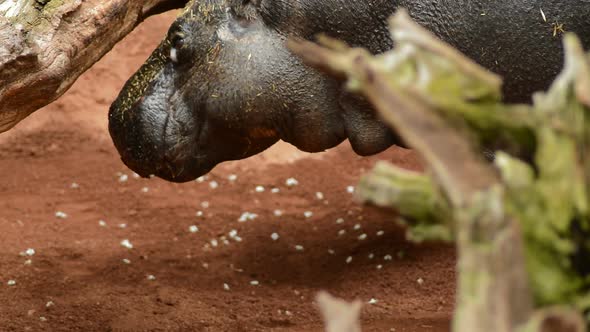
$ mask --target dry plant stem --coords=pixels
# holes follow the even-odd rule
[[[326,332],[361,332],[360,319],[360,314],[362,306],[361,302],[358,299],[351,303],[339,299],[332,296],[326,292],[322,291],[315,297],[324,321]]]
[[[497,177],[493,169],[477,157],[466,139],[449,126],[416,95],[397,93],[380,74],[371,70],[367,64],[364,68],[358,61],[357,65],[365,71],[367,80],[362,78],[364,93],[374,104],[386,121],[396,129],[408,144],[422,155],[440,186],[448,198],[453,209],[458,231],[457,240],[459,251],[459,271],[458,302],[454,325],[455,331],[489,332],[494,331],[513,331],[515,327],[526,322],[532,310],[532,304],[522,249],[521,234],[516,222],[506,219],[503,209],[502,196]]]
[[[147,16],[167,9],[181,8],[188,0],[150,0],[146,1],[124,0],[60,0],[46,1],[24,0],[0,0],[0,133],[9,129],[34,111],[48,104],[63,94],[83,72],[95,63]]]
[[[586,331],[586,323],[580,314],[568,308],[558,307],[548,308],[540,310],[535,313],[527,324],[527,326],[519,330],[519,332],[579,332]]]
[[[525,267],[521,233],[517,223],[504,214],[503,193],[499,177],[494,169],[475,153],[468,139],[448,124],[438,111],[431,106],[426,98],[412,88],[404,89],[392,83],[396,79],[374,64],[367,53],[355,49],[343,55],[342,50],[334,51],[310,43],[300,42],[291,45],[293,50],[309,63],[333,72],[344,74],[354,83],[354,87],[370,100],[387,123],[391,125],[402,138],[424,158],[437,183],[448,200],[456,222],[459,253],[459,266],[458,301],[453,330],[464,332],[484,332],[513,331],[527,321],[532,312],[532,299]],[[415,40],[417,44],[434,41],[430,34],[413,23],[405,13],[400,13],[393,20],[394,33]],[[467,73],[492,85],[498,81],[482,72],[467,59],[437,43],[436,47],[429,47],[428,51],[449,58]]]
[[[452,241],[454,237],[452,219],[447,202],[441,196],[436,186],[428,176],[422,173],[402,169],[392,165],[381,160],[370,173],[362,177],[355,193],[355,199],[362,203],[369,203],[388,208],[394,207],[399,215],[398,221],[406,225],[412,225],[407,230],[406,237],[417,244],[426,241]]]
[[[425,219],[431,217],[432,214],[437,213],[433,204],[437,201],[434,185],[428,176],[418,172],[405,170],[394,166],[387,162],[379,161],[369,175],[362,178],[356,191],[355,198],[364,202],[368,201],[379,206],[390,207],[394,206],[399,208],[402,215],[419,219]],[[403,187],[405,190],[398,190]]]

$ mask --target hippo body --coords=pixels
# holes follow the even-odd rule
[[[208,172],[217,164],[224,161],[242,159],[262,151],[281,139],[305,151],[316,152],[331,148],[348,138],[355,152],[361,155],[375,154],[399,142],[395,134],[379,121],[371,107],[361,98],[347,93],[339,82],[307,67],[286,49],[285,42],[291,38],[313,39],[319,32],[343,40],[353,46],[364,47],[374,53],[383,52],[393,47],[387,27],[387,18],[401,7],[405,7],[417,22],[488,69],[504,77],[505,99],[511,102],[527,102],[534,91],[546,89],[562,68],[563,54],[560,38],[564,31],[577,32],[586,48],[590,46],[590,0],[244,0],[202,0],[191,2],[171,27],[167,37],[139,71],[129,80],[112,106],[109,115],[109,130],[123,161],[140,175],[154,174],[167,180],[178,182],[188,181]]]

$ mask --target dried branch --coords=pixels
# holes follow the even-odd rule
[[[325,325],[326,332],[361,332],[360,321],[360,314],[362,306],[361,302],[357,300],[351,303],[339,299],[332,296],[326,292],[321,292],[316,296],[316,300],[320,309]]]
[[[569,326],[575,331],[583,331],[583,327],[571,323],[581,315],[568,309],[567,314],[552,316],[551,324],[533,324],[533,306],[566,305],[582,310],[590,309],[590,279],[587,267],[590,248],[590,203],[589,199],[590,129],[590,65],[576,37],[567,36],[564,43],[568,54],[566,68],[548,93],[535,96],[535,105],[506,105],[501,102],[499,79],[449,47],[415,24],[402,11],[391,20],[396,49],[376,57],[361,49],[350,49],[339,42],[323,39],[323,47],[304,41],[291,42],[290,47],[308,63],[336,76],[347,78],[348,88],[367,96],[384,119],[426,162],[432,179],[381,165],[361,181],[359,194],[364,200],[387,205],[394,203],[403,217],[410,218],[410,235],[417,230],[428,235],[454,231],[459,251],[459,278],[454,330],[474,332],[514,331],[526,326],[534,331],[561,331],[555,327]],[[507,151],[534,157],[534,167],[505,153],[498,153],[495,167],[482,160],[479,144],[487,144],[499,138],[505,140]]]

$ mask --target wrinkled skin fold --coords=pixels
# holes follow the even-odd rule
[[[319,32],[343,40],[351,45],[364,47],[377,54],[393,47],[385,21],[400,6],[406,7],[414,19],[438,36],[491,70],[505,77],[506,98],[510,101],[527,101],[533,91],[545,89],[559,70],[562,60],[560,32],[541,17],[539,2],[547,18],[579,34],[586,46],[590,46],[590,3],[582,0],[549,1],[430,0],[203,0],[190,2],[171,27],[166,38],[125,86],[109,111],[109,131],[124,163],[142,176],[155,175],[170,181],[185,182],[205,174],[221,162],[246,158],[264,150],[279,140],[284,140],[305,151],[320,152],[333,147],[348,139],[356,153],[363,155],[375,154],[400,141],[377,117],[367,102],[344,91],[341,83],[307,67],[286,48],[285,42],[291,38],[313,39]]]

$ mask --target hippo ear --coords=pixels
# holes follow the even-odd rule
[[[358,154],[363,156],[376,154],[395,144],[402,147],[406,147],[398,135],[394,132],[378,118],[377,114],[369,103],[361,96],[354,95],[348,92],[343,92],[339,101],[343,114],[344,124],[349,141],[354,151]]]

